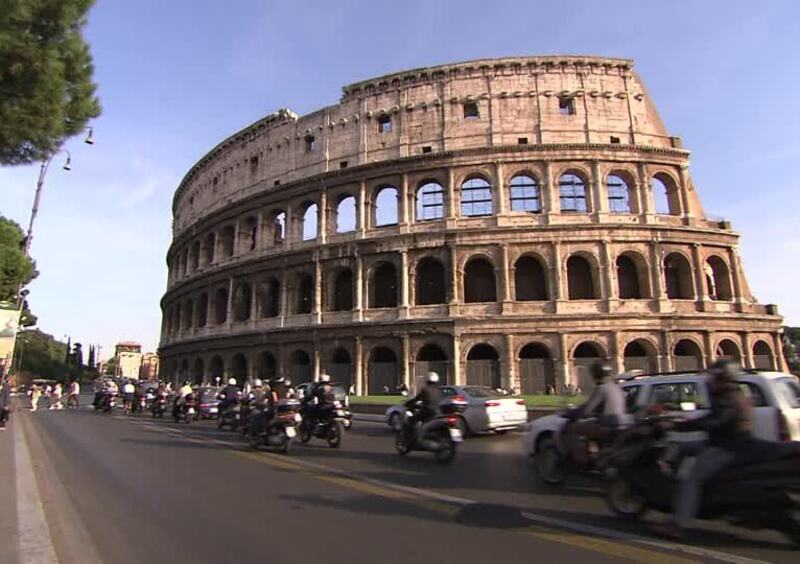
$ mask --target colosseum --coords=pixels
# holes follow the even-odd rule
[[[739,237],[728,221],[706,214],[689,172],[689,152],[667,131],[630,59],[548,56],[479,60],[399,72],[345,86],[339,103],[300,117],[286,108],[269,115],[221,142],[186,173],[173,200],[173,241],[167,254],[168,288],[162,300],[163,320],[160,348],[164,377],[212,381],[215,377],[269,378],[282,373],[296,383],[314,379],[324,370],[364,395],[405,384],[413,389],[418,377],[434,369],[448,382],[511,387],[526,394],[586,385],[585,366],[603,357],[619,370],[669,371],[698,369],[720,357],[734,357],[747,367],[783,369],[777,307],[757,303],[746,282],[738,250]]]

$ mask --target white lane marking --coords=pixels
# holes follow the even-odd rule
[[[552,528],[578,533],[608,538],[669,552],[679,552],[702,558],[735,564],[767,564],[764,561],[690,545],[663,542],[631,533],[576,523],[528,511],[521,511],[521,516],[532,522]],[[377,486],[433,500],[464,506],[482,503],[475,500],[444,494],[430,490],[388,482],[297,458],[288,458],[291,463],[311,469],[351,479],[356,479]],[[194,442],[203,443],[210,443],[243,451],[253,452],[250,448],[244,446],[240,443],[216,439],[212,437],[198,437],[179,429],[167,428],[144,421],[127,420],[141,426],[154,429],[173,436],[182,436]],[[259,452],[264,456],[286,461],[286,456],[267,452]]]
[[[57,564],[58,560],[56,556],[35,478],[29,450],[21,427],[22,422],[18,416],[13,428],[15,459],[19,558],[21,564]]]

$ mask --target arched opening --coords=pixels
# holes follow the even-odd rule
[[[331,363],[328,371],[333,381],[342,385],[347,391],[353,383],[353,378],[352,361],[351,356],[346,349],[339,347],[333,353],[331,357]]]
[[[392,186],[384,186],[377,191],[375,199],[374,222],[375,227],[380,227],[398,224],[398,190]]]
[[[548,299],[545,269],[540,260],[532,256],[525,255],[519,258],[514,265],[514,278],[515,296],[517,301],[545,301]]]
[[[646,373],[654,373],[658,372],[657,352],[651,343],[643,339],[638,339],[627,344],[623,352],[624,371],[641,370]]]
[[[704,268],[709,297],[711,300],[724,301],[728,301],[732,300],[731,280],[727,263],[718,256],[710,256],[707,261]]]
[[[664,260],[664,273],[667,296],[670,299],[694,299],[694,291],[692,275],[692,270],[688,260],[681,253],[670,253]]]
[[[499,356],[495,348],[488,344],[482,343],[474,346],[470,349],[467,355],[467,372],[466,379],[467,385],[486,386],[496,389],[502,387],[499,368]]]
[[[233,356],[231,368],[231,376],[236,379],[239,385],[243,384],[248,378],[248,364],[247,359],[242,353],[238,353]]]
[[[203,359],[197,358],[194,363],[192,374],[192,380],[195,385],[200,385],[204,383],[205,375],[205,371]]]
[[[416,217],[417,221],[427,221],[440,219],[444,217],[444,194],[443,187],[436,182],[428,182],[423,184],[417,189],[416,198],[417,205],[416,210]]]
[[[290,366],[289,377],[293,385],[295,386],[302,383],[313,381],[313,368],[309,354],[303,350],[297,349],[290,355]]]
[[[251,315],[252,295],[251,286],[246,283],[238,283],[234,292],[234,321],[241,322],[249,320]]]
[[[644,269],[643,262],[635,255],[627,253],[623,253],[617,257],[616,262],[618,293],[620,299],[641,299],[646,297],[646,292],[642,289],[647,287],[647,281],[646,272],[641,271]]]
[[[355,231],[356,227],[356,198],[350,195],[344,195],[340,200],[337,206],[336,215],[336,233],[343,233]]]
[[[771,348],[767,343],[762,340],[757,340],[753,346],[753,360],[754,364],[753,368],[760,370],[770,371],[775,370],[775,363]]]
[[[467,217],[487,216],[493,214],[493,209],[492,188],[489,182],[482,178],[478,177],[474,177],[467,180],[462,184],[460,196],[461,202],[461,216]]]
[[[184,308],[183,323],[183,327],[187,330],[192,328],[193,324],[194,303],[192,299],[188,299],[185,304]]]
[[[214,295],[214,321],[217,326],[227,322],[228,300],[228,291],[224,288],[218,288]]]
[[[189,380],[190,376],[189,363],[188,359],[183,359],[180,364],[179,377],[181,381]]]
[[[416,269],[416,278],[415,299],[416,305],[424,305],[443,304],[446,300],[446,292],[445,271],[444,267],[440,261],[431,257],[424,257],[418,263]]]
[[[609,212],[614,213],[625,214],[632,213],[631,197],[630,196],[631,192],[627,181],[619,175],[613,174],[609,174],[606,180],[607,195],[609,207]]]
[[[393,350],[385,347],[377,347],[372,350],[369,363],[368,386],[368,393],[374,395],[392,392],[393,394],[399,386],[397,358]]]
[[[494,302],[497,300],[495,275],[494,266],[487,260],[483,258],[473,258],[468,261],[465,267],[464,276],[464,299],[465,303],[473,303]]]
[[[370,290],[370,308],[392,308],[397,307],[398,301],[398,280],[397,271],[394,265],[388,262],[383,262],[378,265],[373,272]]]
[[[221,356],[217,355],[211,359],[209,370],[209,374],[211,379],[214,384],[218,384],[221,383],[225,376],[225,369],[224,362]]]
[[[208,323],[208,294],[204,292],[200,296],[198,300],[198,327],[205,327]]]
[[[318,217],[318,207],[316,203],[312,203],[306,207],[302,221],[302,241],[316,239],[317,235]]]
[[[421,386],[429,372],[435,372],[439,375],[440,383],[445,384],[450,383],[449,359],[447,353],[438,345],[434,343],[427,343],[421,348],[417,354],[415,364],[415,381],[417,390]]]
[[[239,253],[242,254],[249,251],[255,250],[258,242],[258,223],[256,218],[252,216],[248,216],[240,223],[239,240]]]
[[[541,213],[541,202],[538,184],[533,177],[526,175],[517,175],[511,179],[509,186],[510,190],[510,195],[511,211],[518,212],[537,213]]]
[[[659,173],[652,178],[651,185],[654,199],[655,211],[657,214],[668,215],[680,215],[681,211],[680,199],[675,181],[668,174]]]
[[[568,293],[570,300],[599,299],[594,280],[592,268],[589,262],[585,257],[578,255],[573,255],[568,258],[567,263]]]
[[[234,249],[235,237],[235,230],[233,226],[225,226],[221,232],[221,236],[222,254],[223,258],[229,258],[233,256],[235,248]]]
[[[280,282],[275,278],[271,278],[265,282],[263,282],[259,285],[260,291],[259,301],[260,309],[260,314],[262,318],[268,318],[277,317],[280,313]]]
[[[182,308],[180,304],[176,304],[174,311],[173,327],[176,334],[179,332],[182,327],[182,319],[183,315],[182,312]]]
[[[298,277],[298,284],[296,290],[295,313],[300,314],[309,314],[313,311],[314,293],[314,280],[312,275],[308,273],[301,273]]]
[[[275,357],[270,351],[264,351],[258,355],[256,368],[258,377],[264,381],[275,379],[277,376],[277,362]]]
[[[267,229],[269,229],[266,240],[271,241],[272,245],[280,245],[285,239],[286,231],[286,212],[279,210],[274,210],[271,215],[271,221],[267,225]]]
[[[338,271],[335,276],[334,285],[332,311],[349,311],[353,309],[353,298],[354,288],[352,271],[347,267]]]
[[[594,383],[590,371],[591,366],[598,362],[604,362],[606,355],[604,350],[599,344],[588,341],[580,343],[574,350],[573,355],[573,363],[575,375],[574,383],[576,384],[576,391],[580,393],[590,393],[594,387]]]
[[[214,233],[208,233],[204,239],[203,252],[203,263],[206,265],[210,264],[214,262],[216,241]]]
[[[579,175],[572,173],[566,173],[559,178],[559,187],[560,209],[562,213],[587,213],[588,211],[586,188],[586,182]]]
[[[673,349],[674,365],[675,370],[679,372],[689,372],[698,371],[703,368],[703,354],[699,345],[690,339],[682,339],[676,343]]]
[[[522,394],[555,394],[557,390],[553,360],[549,348],[542,343],[528,343],[519,351],[519,374]]]
[[[716,355],[717,359],[725,359],[734,361],[741,364],[741,351],[738,345],[733,341],[729,339],[723,339],[718,344],[716,350]]]
[[[198,270],[200,265],[201,246],[199,241],[195,241],[191,247],[190,256],[191,270],[194,272]]]

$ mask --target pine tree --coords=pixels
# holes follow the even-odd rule
[[[89,351],[88,355],[87,366],[90,370],[94,370],[96,365],[96,354],[94,345],[90,345]]]
[[[66,347],[66,351],[64,361],[65,366],[69,367],[71,364],[72,354],[71,337],[68,337],[68,339]]]

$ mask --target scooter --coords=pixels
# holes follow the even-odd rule
[[[796,544],[800,545],[800,480],[797,472],[800,462],[800,451],[795,443],[765,443],[756,464],[736,465],[715,478],[713,488],[705,488],[698,519],[722,519],[750,529],[774,529],[786,535]],[[629,520],[639,519],[649,508],[670,513],[676,483],[675,476],[679,466],[664,456],[667,446],[664,418],[647,418],[621,435],[605,462],[609,479],[605,497],[607,505],[617,516]]]
[[[274,409],[274,415],[271,420],[267,421],[263,430],[257,429],[251,424],[248,428],[248,435],[249,443],[252,448],[257,449],[263,446],[275,448],[280,453],[287,454],[291,441],[297,434],[296,425],[303,420],[299,412],[300,402],[295,399],[281,399],[276,402]]]
[[[154,418],[162,418],[167,409],[167,405],[168,401],[166,393],[159,393],[152,403],[151,409],[151,413]]]
[[[436,462],[444,464],[451,463],[455,456],[458,444],[463,441],[463,436],[459,426],[459,416],[467,409],[467,402],[464,397],[455,395],[440,405],[440,413],[432,420],[422,424],[418,422],[421,405],[412,406],[414,410],[407,410],[401,427],[397,432],[395,438],[395,446],[399,455],[404,456],[413,450],[433,452]]]
[[[222,430],[227,426],[234,431],[238,429],[241,422],[241,402],[237,402],[227,406],[224,410],[219,413],[218,420],[218,428]]]
[[[190,393],[183,398],[183,402],[176,405],[173,413],[175,424],[184,421],[189,425],[195,417],[196,411],[196,399],[194,393]]]
[[[308,443],[312,437],[314,437],[326,440],[331,448],[336,448],[340,447],[343,428],[343,423],[346,418],[344,409],[340,401],[335,400],[332,404],[316,407],[316,411],[312,412],[312,406],[307,405],[304,411],[301,411],[302,419],[299,425],[299,433],[301,442]],[[313,417],[308,416],[313,412]]]

